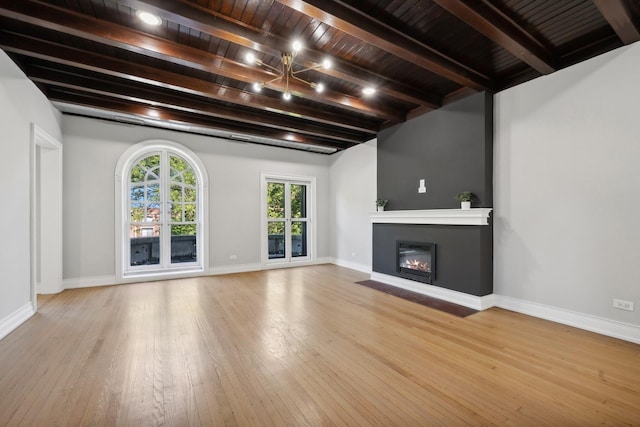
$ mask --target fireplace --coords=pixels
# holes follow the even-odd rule
[[[436,254],[436,245],[433,243],[402,241],[397,241],[396,249],[397,263],[397,271],[401,277],[419,281],[425,283],[431,284],[435,278]]]

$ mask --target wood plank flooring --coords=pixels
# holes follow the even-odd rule
[[[174,426],[422,426],[503,425],[533,426],[640,425],[640,346],[496,308],[461,318],[355,284],[368,275],[331,265],[309,267],[66,291],[58,295],[40,298],[39,313],[0,342],[0,426],[106,425],[129,426],[161,425]]]

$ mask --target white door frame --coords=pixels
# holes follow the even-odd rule
[[[308,176],[285,175],[266,173],[260,173],[260,200],[261,206],[260,210],[261,220],[260,245],[261,249],[261,262],[263,268],[278,268],[288,266],[296,266],[315,263],[317,246],[316,231],[316,177]],[[308,246],[308,256],[301,260],[297,260],[293,259],[289,261],[275,260],[270,260],[268,253],[267,212],[267,184],[269,180],[280,181],[285,181],[293,183],[308,183],[308,192],[307,196],[308,204],[307,220]]]
[[[37,311],[37,293],[45,294],[58,293],[63,290],[63,247],[62,243],[63,229],[62,164],[63,160],[62,151],[63,146],[60,142],[32,122],[31,127],[30,162],[30,296],[33,309]]]

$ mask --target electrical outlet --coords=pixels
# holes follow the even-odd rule
[[[634,302],[625,300],[617,299],[613,299],[613,307],[616,308],[629,311],[634,311]]]
[[[237,255],[233,254],[234,255],[230,255],[229,258],[231,260],[235,260],[237,259]]]

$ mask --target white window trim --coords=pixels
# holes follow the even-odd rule
[[[313,264],[317,258],[316,198],[316,176],[307,176],[287,175],[268,173],[260,173],[260,204],[261,226],[260,239],[262,269],[290,267]],[[308,250],[310,252],[304,260],[296,260],[286,261],[270,260],[268,256],[267,213],[267,184],[268,180],[280,180],[303,183],[309,183],[309,194],[307,194],[308,202],[308,226],[309,240],[310,244]]]
[[[116,273],[116,281],[120,283],[154,279],[159,278],[164,279],[200,275],[209,271],[209,178],[203,163],[195,153],[186,147],[173,141],[154,139],[140,142],[124,152],[119,159],[115,171],[115,219],[116,241],[115,249]],[[125,241],[124,235],[125,231],[126,218],[129,214],[124,197],[129,197],[129,191],[128,172],[136,161],[147,153],[156,152],[160,150],[168,150],[188,160],[193,166],[199,183],[198,190],[198,213],[201,219],[200,239],[198,251],[198,257],[200,261],[197,266],[190,265],[182,267],[176,267],[162,271],[145,272],[127,271],[128,260],[126,258],[127,252],[124,247]]]

